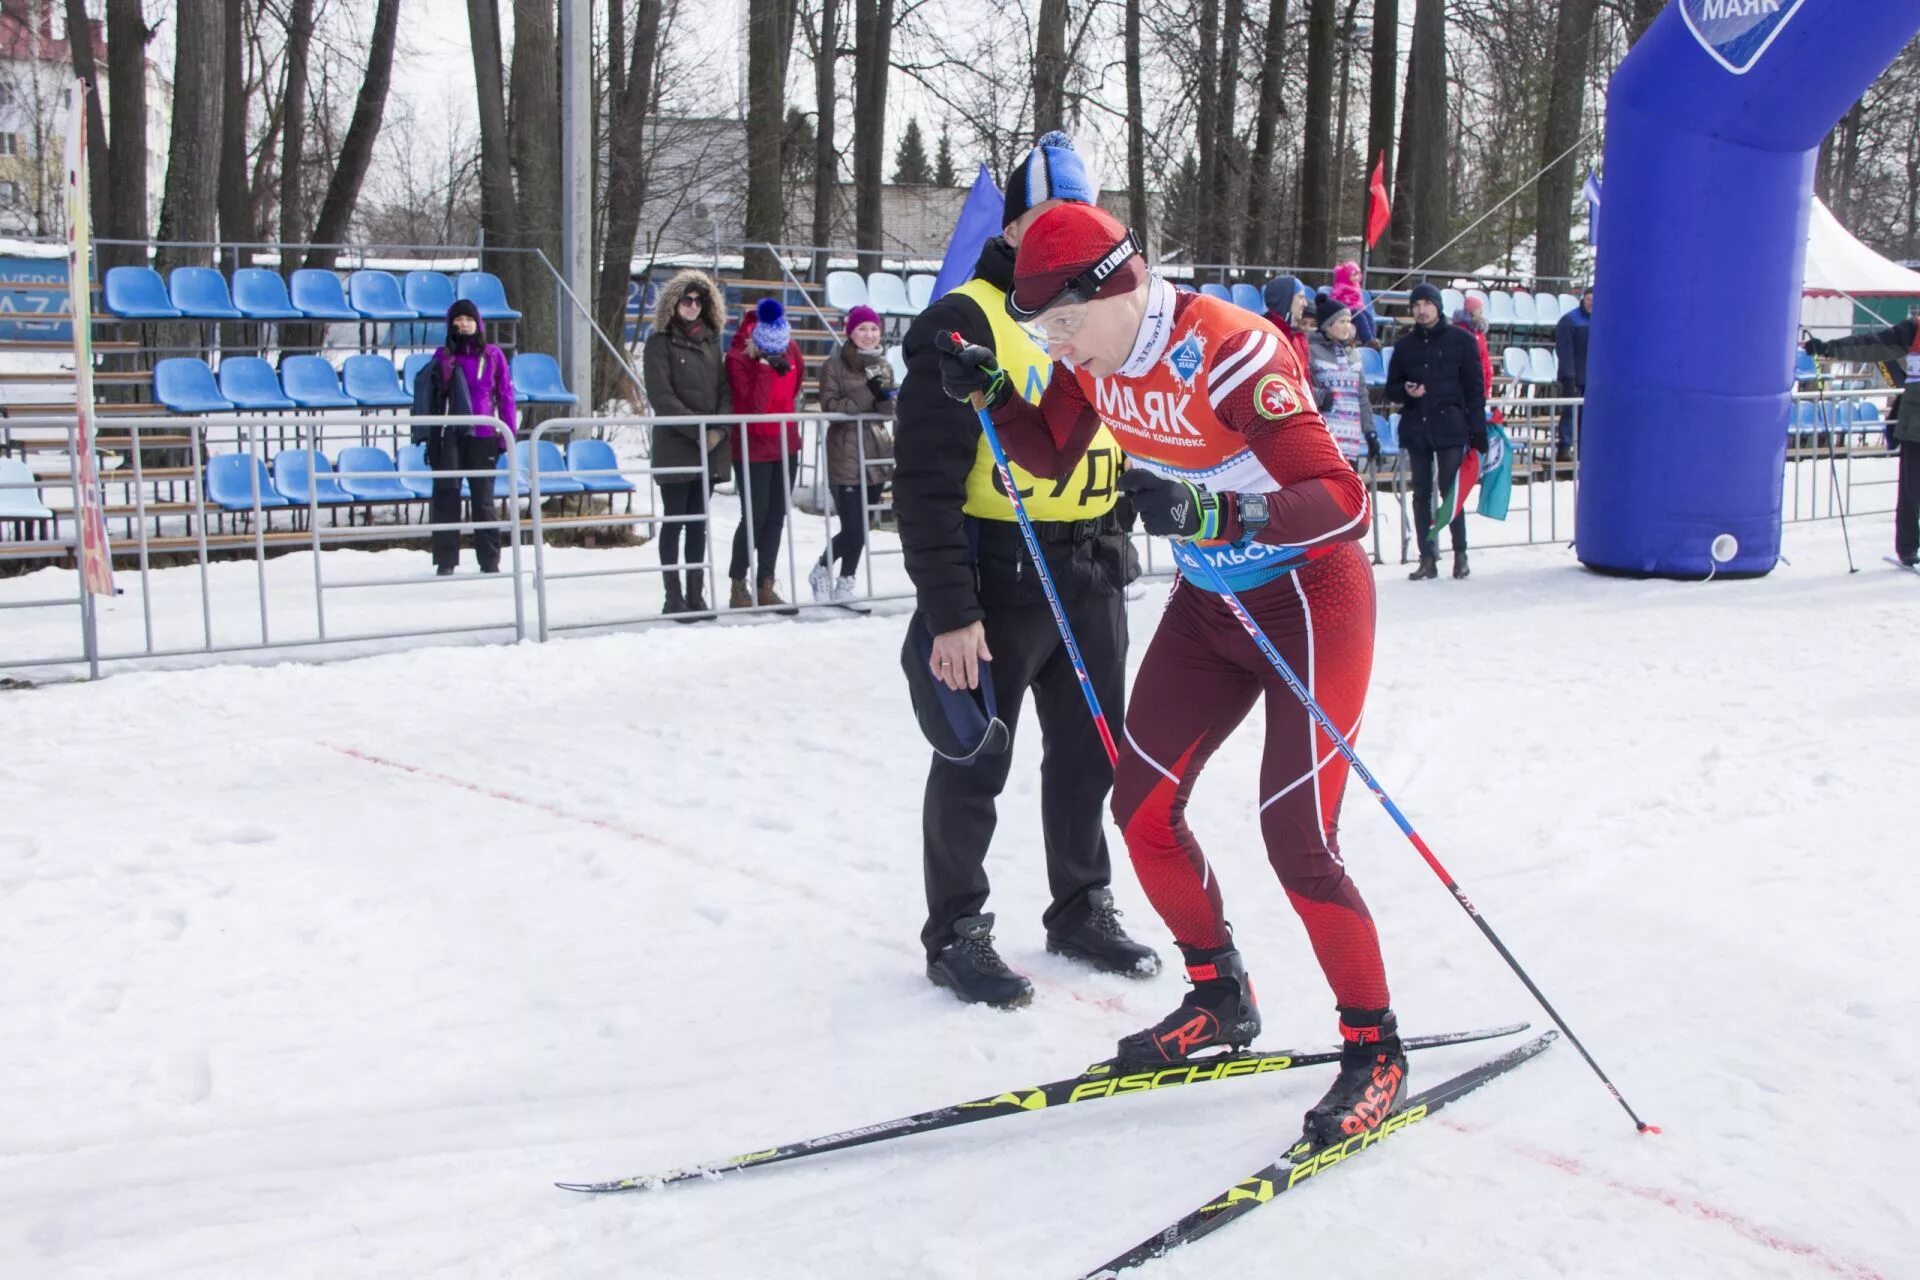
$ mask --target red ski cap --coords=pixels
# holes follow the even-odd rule
[[[1013,289],[1008,296],[1008,309],[1016,319],[1029,320],[1054,306],[1122,295],[1139,286],[1147,272],[1136,237],[1120,222],[1097,206],[1066,202],[1046,211],[1026,230],[1017,253]]]

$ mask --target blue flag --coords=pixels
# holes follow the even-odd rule
[[[990,176],[986,166],[982,163],[964,203],[931,295],[935,300],[971,277],[980,253],[988,241],[1003,230],[1004,198]]]
[[[1481,489],[1478,510],[1480,515],[1504,521],[1509,514],[1512,483],[1513,450],[1509,438],[1501,426],[1489,424],[1488,431],[1489,446],[1485,456],[1481,477]]]
[[[1596,175],[1589,168],[1582,189],[1582,193],[1587,203],[1589,219],[1589,249],[1597,248],[1597,221],[1601,204],[1602,190]]]

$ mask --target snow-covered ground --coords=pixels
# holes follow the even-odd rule
[[[897,672],[898,616],[673,628],[515,646],[435,647],[335,663],[229,666],[0,693],[0,936],[0,1275],[11,1277],[1069,1277],[1116,1253],[1273,1157],[1326,1077],[1313,1069],[1014,1119],[642,1195],[589,1200],[549,1184],[665,1169],[1069,1074],[1175,1003],[1183,984],[1092,975],[1043,952],[1035,737],[1022,738],[991,865],[1003,952],[1038,985],[1033,1006],[1013,1014],[960,1006],[920,973],[919,796],[925,758]],[[1789,528],[1786,566],[1764,580],[1705,586],[1597,579],[1557,546],[1487,553],[1470,581],[1414,584],[1383,568],[1378,659],[1362,754],[1631,1099],[1666,1134],[1640,1138],[1566,1045],[1380,1150],[1141,1273],[1170,1279],[1357,1269],[1436,1277],[1912,1277],[1917,934],[1911,771],[1920,754],[1919,581],[1880,562],[1887,521],[1855,522],[1860,575],[1847,575],[1837,526]],[[1347,859],[1379,919],[1402,1023],[1414,1032],[1541,1016],[1366,792],[1352,788],[1343,827]],[[1192,807],[1263,994],[1267,1046],[1319,1046],[1331,1039],[1332,1002],[1257,843],[1255,735],[1244,730],[1217,755]],[[1114,886],[1136,932],[1168,945],[1121,857]],[[1415,1058],[1415,1089],[1491,1051],[1470,1045]],[[1131,610],[1139,654],[1165,594],[1155,586]]]

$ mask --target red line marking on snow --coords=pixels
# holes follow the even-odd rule
[[[1748,1217],[1665,1188],[1627,1182],[1595,1169],[1576,1158],[1502,1138],[1503,1144],[1513,1151],[1539,1163],[1579,1177],[1595,1181],[1615,1191],[1667,1207],[1687,1216],[1727,1226],[1737,1233],[1772,1250],[1807,1260],[1835,1275],[1855,1280],[1887,1280],[1882,1274],[1866,1264],[1834,1256],[1817,1246],[1790,1239]],[[1477,1127],[1444,1117],[1440,1124],[1463,1133],[1481,1133]]]

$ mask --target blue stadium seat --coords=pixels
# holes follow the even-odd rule
[[[291,302],[309,319],[356,321],[363,317],[347,303],[339,278],[331,270],[301,269],[293,273],[291,281]]]
[[[397,470],[402,471],[430,471],[425,458],[425,446],[421,444],[409,444],[400,448],[397,454]],[[398,483],[408,490],[417,500],[430,499],[433,481],[429,476],[399,477]]]
[[[453,280],[441,272],[415,270],[407,272],[403,278],[403,296],[418,318],[444,320],[448,310],[456,299]]]
[[[234,304],[247,319],[257,321],[297,320],[303,318],[303,313],[292,305],[285,282],[276,272],[262,268],[242,268],[235,271],[232,278],[232,298]]]
[[[1518,381],[1527,381],[1530,376],[1530,360],[1526,349],[1518,346],[1509,346],[1504,349],[1502,356],[1502,370],[1506,377]]]
[[[484,321],[509,320],[518,321],[522,314],[509,305],[502,282],[497,276],[487,272],[460,272],[456,284],[456,297],[474,301]]]
[[[910,316],[917,314],[917,310],[911,303],[905,282],[900,276],[885,272],[873,272],[867,276],[868,303],[881,317]]]
[[[363,318],[380,321],[411,321],[419,317],[416,309],[404,299],[398,281],[389,272],[374,270],[358,270],[349,275],[347,287],[350,304]]]
[[[1513,296],[1504,290],[1496,289],[1488,293],[1485,314],[1489,327],[1513,327],[1517,322]]]
[[[539,493],[542,497],[585,492],[587,487],[580,479],[569,474],[564,456],[553,441],[543,439],[538,442],[520,441],[515,444],[513,452],[520,494],[527,492],[525,481],[530,478],[530,457],[537,442],[540,469]]]
[[[559,367],[553,357],[540,353],[521,353],[512,357],[511,372],[514,394],[517,401],[524,403],[553,403],[576,404],[579,398],[566,389],[562,382]]]
[[[411,502],[421,496],[394,475],[395,467],[393,458],[383,449],[355,445],[340,451],[338,462],[338,485],[352,497],[363,502]],[[356,475],[352,473],[376,473]]]
[[[358,408],[358,402],[343,393],[332,365],[319,355],[287,356],[282,362],[280,373],[285,394],[303,409]]]
[[[1386,363],[1381,352],[1370,347],[1359,347],[1360,368],[1365,385],[1372,387],[1384,386],[1386,379]]]
[[[907,288],[909,299],[916,312],[923,310],[933,301],[933,291],[938,279],[934,274],[918,273],[907,277]]]
[[[400,373],[401,384],[410,395],[413,393],[416,375],[434,358],[431,352],[419,352],[410,355],[406,358]]]
[[[160,275],[149,267],[123,267],[110,268],[106,274],[104,286],[104,302],[107,310],[120,317],[131,319],[167,319],[180,318],[182,313],[172,302]]]
[[[1542,347],[1529,348],[1529,381],[1539,386],[1558,386],[1558,362],[1555,350]]]
[[[1510,300],[1514,315],[1513,323],[1518,326],[1533,327],[1537,325],[1536,307],[1533,295],[1523,290],[1517,290],[1512,293]]]
[[[252,510],[257,486],[258,504],[262,509],[284,508],[291,504],[276,491],[264,461],[250,454],[235,453],[210,456],[207,460],[205,498],[227,512]]]
[[[1256,314],[1264,314],[1265,310],[1263,291],[1250,283],[1240,282],[1232,285],[1230,291],[1231,300],[1237,305]]]
[[[251,356],[225,356],[217,373],[219,390],[237,409],[250,411],[287,410],[295,408],[294,402],[285,396],[273,367],[263,358]]]
[[[55,513],[41,501],[39,488],[15,488],[10,486],[38,485],[34,474],[24,462],[8,457],[0,457],[0,521],[55,521]]]
[[[1375,428],[1383,454],[1395,454],[1401,451],[1398,436],[1398,430],[1400,415],[1396,413],[1389,417],[1375,416]]]
[[[1450,319],[1457,312],[1463,309],[1465,304],[1465,295],[1461,290],[1450,287],[1441,289],[1443,314]]]
[[[244,315],[233,304],[224,278],[218,271],[203,267],[181,267],[173,269],[168,278],[170,300],[183,316],[199,319],[241,319]]]
[[[211,369],[200,359],[188,357],[162,359],[154,366],[153,381],[155,398],[172,412],[194,414],[232,411],[237,406],[220,392]]]
[[[272,470],[275,489],[294,506],[308,506],[311,485],[313,500],[319,505],[338,505],[352,502],[351,496],[332,475],[332,467],[324,454],[305,449],[282,449],[273,457]]]
[[[1202,294],[1226,302],[1231,302],[1233,297],[1225,285],[1213,282],[1208,282],[1200,285],[1198,291]]]
[[[1814,357],[1802,349],[1796,352],[1793,377],[1798,381],[1809,381],[1818,377],[1818,370]]]
[[[376,354],[362,354],[348,357],[341,366],[342,386],[345,394],[363,406],[377,408],[396,408],[411,407],[413,397],[401,388],[394,366],[384,357]]]
[[[866,280],[855,271],[829,271],[824,283],[826,307],[845,312],[855,306],[868,305],[868,288]]]
[[[579,480],[588,492],[633,492],[636,486],[627,477],[614,473],[618,467],[618,460],[609,443],[601,439],[583,438],[570,441],[565,452],[568,472]],[[591,472],[606,472],[610,474],[582,474]]]

